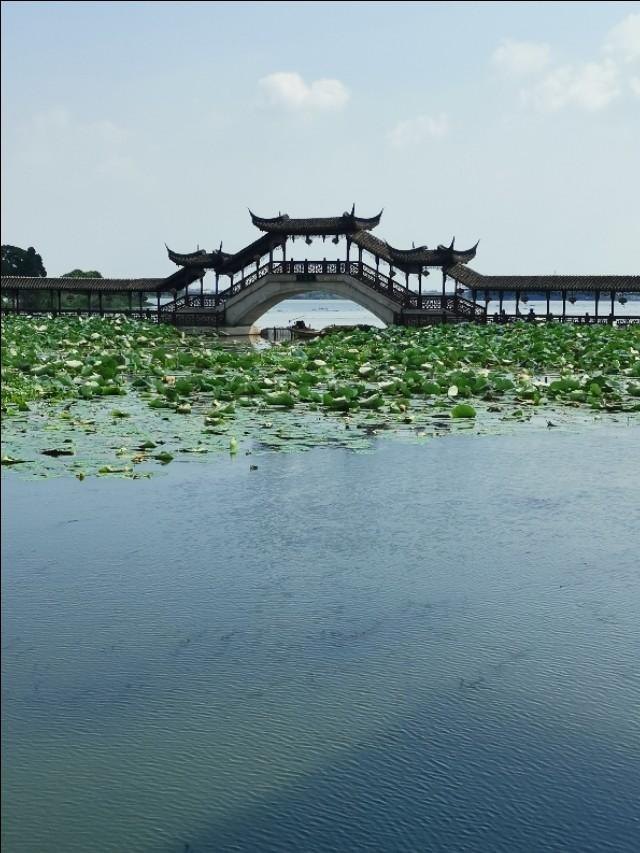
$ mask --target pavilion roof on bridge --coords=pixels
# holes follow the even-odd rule
[[[371,234],[366,232],[361,232],[352,237],[353,243],[377,256],[391,265],[403,271],[410,273],[418,273],[425,267],[451,267],[457,264],[466,264],[475,257],[478,243],[469,249],[465,250],[455,250],[455,237],[449,247],[440,245],[435,249],[429,249],[425,246],[403,250],[395,248]]]
[[[229,257],[219,271],[221,274],[233,274],[258,261],[265,255],[275,248],[283,245],[287,238],[282,235],[267,233]]]
[[[188,253],[179,253],[172,250],[166,245],[169,258],[172,262],[182,267],[202,269],[218,269],[223,266],[226,261],[234,256],[225,252],[220,249],[212,252],[207,252],[203,249]]]
[[[478,243],[466,250],[455,250],[455,237],[449,246],[438,245],[436,249],[429,249],[425,246],[404,250],[389,247],[392,261],[395,265],[409,272],[416,271],[425,266],[450,267],[459,264],[466,264],[475,257]]]
[[[467,263],[474,258],[478,244],[467,250],[456,250],[454,240],[450,246],[438,245],[437,249],[429,249],[426,245],[405,250],[397,249],[372,234],[371,230],[379,224],[382,212],[371,218],[356,217],[354,204],[352,209],[338,217],[294,219],[285,214],[270,218],[260,218],[250,211],[253,224],[265,233],[255,241],[235,253],[222,252],[222,243],[219,249],[211,252],[201,249],[188,253],[179,253],[167,248],[169,260],[186,269],[203,270],[212,269],[218,274],[233,274],[242,270],[278,247],[282,247],[288,239],[295,240],[296,236],[305,237],[309,244],[312,237],[343,236],[362,249],[366,250],[387,263],[407,273],[419,273],[426,267],[436,267],[447,268]]]
[[[177,253],[167,247],[169,259],[181,267],[201,270],[212,269],[219,274],[233,274],[255,262],[275,248],[282,245],[286,240],[286,236],[275,234],[264,234],[256,240],[235,253],[223,252],[221,248],[212,252],[201,250],[185,254]]]
[[[265,232],[290,236],[321,236],[348,235],[370,230],[378,225],[382,214],[382,210],[374,217],[366,218],[355,216],[355,204],[350,211],[336,217],[314,218],[292,218],[286,214],[280,214],[276,217],[270,218],[259,217],[249,210],[252,222],[256,227]]]

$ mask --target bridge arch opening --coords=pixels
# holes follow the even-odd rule
[[[308,328],[319,330],[331,326],[349,326],[364,324],[382,328],[387,324],[372,312],[351,298],[347,298],[327,289],[317,289],[293,296],[288,295],[269,307],[254,323],[257,328],[276,328],[289,326],[298,321],[303,321]]]
[[[345,275],[327,276],[327,280],[300,281],[299,278],[266,275],[258,288],[248,288],[229,298],[226,307],[226,324],[232,326],[254,326],[261,328],[288,325],[290,321],[302,319],[312,328],[320,328],[332,325],[348,325],[365,324],[381,327],[394,323],[398,307],[396,303],[353,278]],[[329,299],[309,298],[309,294],[331,295]],[[309,323],[303,315],[306,311]]]

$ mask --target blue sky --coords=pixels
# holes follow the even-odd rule
[[[5,2],[2,6],[2,243],[37,247],[51,276],[76,268],[97,269],[107,276],[161,276],[172,272],[163,243],[181,252],[220,245],[232,252],[256,237],[246,207],[264,215],[337,215],[355,203],[363,216],[385,209],[377,234],[398,247],[449,242],[453,235],[461,248],[481,240],[474,267],[484,273],[638,273],[640,263],[640,3],[171,3]],[[309,257],[324,256],[330,249],[320,244],[310,247]]]

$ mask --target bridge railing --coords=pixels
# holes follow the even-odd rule
[[[359,261],[333,260],[312,261],[306,260],[298,261],[292,260],[267,263],[235,282],[223,291],[220,296],[227,298],[235,295],[256,283],[267,275],[292,275],[299,276],[328,275],[351,275],[375,290],[404,305],[414,292],[377,270]]]
[[[191,294],[176,298],[175,300],[166,303],[160,306],[160,313],[172,312],[179,309],[188,308],[214,308],[220,305],[224,302],[225,297],[224,292],[217,295],[207,294]]]
[[[440,311],[455,314],[467,318],[484,321],[486,314],[486,309],[481,305],[458,295],[445,294],[441,295],[430,294],[421,296],[411,290],[411,295],[405,304],[405,308]]]
[[[564,315],[550,315],[542,314],[531,317],[527,315],[497,315],[487,315],[487,323],[498,324],[525,322],[541,324],[550,322],[554,323],[584,325],[613,325],[619,327],[623,327],[631,325],[640,325],[640,316],[633,315],[621,316],[606,316]]]

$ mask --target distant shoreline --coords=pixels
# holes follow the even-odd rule
[[[289,300],[328,300],[351,301],[340,296],[334,294],[316,291],[306,293],[288,297]],[[546,301],[546,292],[527,292],[528,299],[534,301]],[[592,302],[594,297],[579,295],[575,294],[576,302]],[[640,294],[630,293],[626,297],[628,301],[640,301]],[[437,296],[441,295],[441,291],[423,291],[423,296]],[[498,292],[488,291],[489,298],[495,301],[499,296]],[[471,298],[471,292],[465,291],[462,295],[466,298]],[[478,301],[482,302],[484,298],[479,298]],[[551,301],[559,301],[557,298]],[[484,297],[484,290],[481,295]]]
[[[345,301],[349,301],[337,295],[325,292],[316,291],[312,291],[307,293],[297,295],[289,297],[289,299],[296,299],[331,300],[335,300],[337,299]]]

